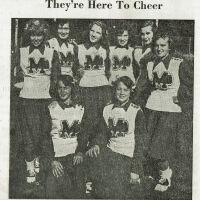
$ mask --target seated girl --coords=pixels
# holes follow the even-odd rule
[[[46,142],[46,148],[44,148],[44,154],[46,158],[50,161],[50,171],[49,171],[46,183],[46,192],[47,198],[79,198],[83,197],[85,191],[84,182],[84,176],[83,169],[81,164],[83,160],[83,146],[81,143],[80,138],[83,137],[84,123],[83,121],[84,109],[82,106],[76,104],[73,98],[74,96],[74,89],[73,78],[68,75],[62,75],[58,77],[57,87],[59,99],[57,101],[53,101],[49,106],[49,110],[51,121],[52,126],[51,130],[52,142],[51,139]]]
[[[130,101],[131,92],[133,85],[132,81],[129,77],[125,76],[118,79],[115,84],[115,99],[112,104],[105,106],[103,113],[103,118],[97,129],[98,133],[93,141],[93,145],[86,153],[89,157],[89,174],[94,185],[96,194],[98,198],[118,198],[122,199],[127,198],[134,198],[138,199],[141,192],[140,179],[143,175],[143,169],[142,165],[145,146],[146,133],[144,116],[141,109]],[[131,191],[131,187],[130,183],[133,184],[135,191],[130,197],[128,192]]]

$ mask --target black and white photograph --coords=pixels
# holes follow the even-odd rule
[[[157,19],[100,19],[42,18],[11,18],[10,105],[9,194],[9,199],[123,199],[146,200],[192,200],[193,126],[194,63],[194,32],[195,20]]]

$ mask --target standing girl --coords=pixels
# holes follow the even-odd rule
[[[106,28],[104,23],[100,21],[93,21],[89,27],[88,40],[86,43],[78,45],[78,57],[80,69],[79,69],[81,77],[79,85],[80,87],[80,93],[83,105],[85,109],[86,115],[89,119],[93,120],[97,118],[102,114],[103,108],[110,99],[110,87],[108,81],[109,67],[109,63],[108,46],[106,36]]]
[[[50,82],[51,68],[56,62],[55,54],[53,49],[48,48],[45,44],[47,39],[48,31],[48,25],[44,21],[37,19],[31,19],[27,24],[25,31],[27,35],[30,42],[29,46],[20,48],[20,66],[23,72],[24,76],[24,81],[23,86],[20,93],[19,110],[19,124],[20,132],[22,137],[24,148],[25,158],[27,169],[27,182],[31,183],[36,181],[36,175],[39,171],[39,157],[42,152],[42,143],[45,136],[43,130],[43,118],[46,114],[47,107],[51,98],[49,94]]]
[[[136,64],[140,65],[141,59],[150,59],[152,55],[152,51],[153,39],[155,35],[157,27],[156,26],[154,21],[148,20],[146,21],[144,21],[141,27],[140,32],[141,42],[141,46],[136,47],[134,53],[134,57]]]
[[[127,198],[138,199],[138,195],[142,195],[140,183],[140,179],[143,175],[143,167],[142,167],[144,155],[146,134],[146,128],[144,116],[142,110],[137,106],[131,103],[130,99],[133,83],[129,77],[125,76],[119,78],[116,82],[114,87],[115,95],[115,99],[112,104],[107,105],[104,109],[103,114],[103,118],[98,125],[96,132],[98,132],[96,136],[92,142],[93,146],[85,154],[93,158],[89,163],[90,174],[96,194],[98,198],[106,198],[110,199],[112,198],[123,199]],[[134,184],[134,192],[130,194],[131,189],[130,184]]]
[[[184,133],[180,132],[181,107],[178,105],[177,96],[178,90],[180,86],[180,75],[183,74],[181,69],[185,69],[185,62],[184,60],[173,56],[172,52],[173,46],[173,42],[171,36],[165,31],[164,31],[157,34],[155,41],[155,50],[156,58],[152,61],[147,63],[147,76],[149,85],[150,95],[147,101],[145,110],[146,114],[147,122],[147,129],[150,136],[149,151],[149,161],[151,170],[151,175],[157,180],[157,184],[154,190],[162,191],[166,191],[171,185],[171,178],[177,175],[173,172],[177,161],[177,151],[184,145],[181,139]]]
[[[61,75],[69,75],[73,77],[76,73],[75,64],[77,60],[77,46],[73,43],[71,42],[69,37],[70,35],[70,24],[69,20],[63,19],[58,19],[57,22],[57,33],[56,37],[53,38],[48,41],[49,44],[51,48],[53,48],[58,54],[59,59],[59,63],[60,65],[56,67],[57,72],[55,72],[58,76]]]
[[[118,27],[116,31],[116,45],[110,47],[110,56],[109,54],[110,60],[110,65],[111,63],[110,70],[110,74],[109,83],[112,84],[112,82],[115,82],[117,78],[124,76],[126,76],[130,77],[134,84],[139,74],[139,69],[136,69],[132,67],[137,67],[136,65],[134,66],[133,63],[133,53],[134,49],[133,48],[129,46],[129,32],[128,27],[124,26],[120,27]]]
[[[140,31],[141,42],[141,46],[135,47],[134,54],[134,65],[136,69],[139,69],[139,75],[136,85],[135,94],[134,103],[143,107],[146,103],[147,99],[149,95],[149,91],[143,89],[145,88],[147,83],[146,81],[146,77],[147,73],[146,64],[147,62],[152,60],[153,58],[153,43],[154,37],[156,33],[157,28],[154,21],[150,20],[146,20],[142,25]]]

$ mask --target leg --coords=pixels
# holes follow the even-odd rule
[[[71,190],[69,191],[70,197],[68,194],[65,198],[69,197],[75,199],[79,199],[84,197],[85,193],[85,168],[84,163],[82,163],[76,166],[73,166],[73,160],[74,154],[72,154],[67,156],[66,155],[64,164],[65,168],[65,173],[67,174],[71,181]]]
[[[159,186],[160,188],[160,183],[164,189],[163,191],[166,191],[171,184],[171,179],[172,177],[177,175],[174,174],[174,167],[176,162],[175,157],[176,153],[177,137],[178,125],[180,117],[180,113],[174,113],[160,112],[160,115],[158,123],[153,135],[151,143],[151,147],[150,151],[151,157],[152,157],[158,160],[158,165],[157,165],[159,173],[160,178],[159,181]]]
[[[46,197],[49,198],[53,199],[62,198],[67,198],[71,197],[72,183],[72,181],[70,176],[68,173],[68,166],[66,166],[66,158],[64,157],[60,157],[62,158],[55,158],[55,160],[59,161],[62,165],[64,168],[64,175],[58,178],[54,176],[52,172],[52,168],[50,166],[48,173],[46,181]]]

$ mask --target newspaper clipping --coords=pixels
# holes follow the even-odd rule
[[[196,35],[195,30],[198,26],[195,14],[198,7],[194,0],[186,4],[179,0],[175,3],[171,1],[128,1],[68,0],[18,1],[8,1],[3,19],[2,34],[8,41],[2,37],[1,45],[6,49],[1,51],[4,76],[2,72],[2,106],[1,121],[2,146],[0,150],[1,163],[0,180],[2,199],[123,199],[146,200],[193,200],[197,193],[197,181],[195,175],[198,168],[195,163],[198,143],[198,137],[193,143],[193,137],[198,130],[194,122],[194,134],[193,127],[194,94],[199,92],[194,90],[198,85],[194,81],[194,69],[196,57]],[[200,73],[195,69],[195,75]]]

